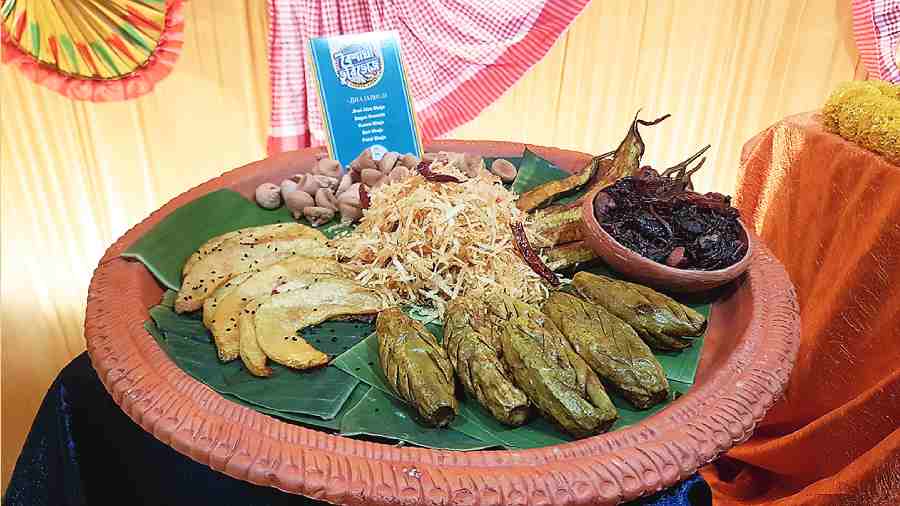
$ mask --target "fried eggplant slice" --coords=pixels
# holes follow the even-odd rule
[[[283,291],[281,286],[274,294],[260,300],[254,316],[254,321],[257,343],[268,358],[285,366],[297,369],[306,369],[327,364],[329,357],[307,343],[299,334],[302,329],[335,318],[374,315],[383,308],[382,300],[373,292],[348,279],[316,274],[305,274],[295,277],[288,285],[293,285],[291,290]]]
[[[224,362],[237,358],[240,350],[240,328],[237,322],[242,309],[247,302],[263,295],[269,295],[276,287],[306,274],[338,275],[341,269],[339,263],[333,259],[299,256],[291,256],[257,272],[239,276],[244,278],[242,282],[230,289],[214,303],[216,310],[208,326],[213,336],[220,360]],[[207,306],[204,302],[204,320]],[[317,278],[312,278],[307,280],[311,283]]]
[[[238,323],[240,331],[240,339],[239,343],[240,347],[239,354],[242,361],[250,373],[259,377],[267,377],[272,374],[272,370],[267,366],[267,357],[259,345],[257,340],[255,326],[255,315],[260,303],[268,298],[264,297],[259,300],[253,300],[246,304],[242,310],[238,319]]]
[[[550,206],[558,209],[548,209],[550,216],[564,210],[568,207],[579,206],[584,197],[596,190],[611,185],[623,177],[636,175],[640,168],[640,162],[645,150],[645,146],[639,131],[638,126],[654,126],[670,116],[665,115],[652,121],[640,120],[636,114],[625,137],[615,151],[594,157],[588,167],[579,173],[564,179],[547,183],[519,197],[517,207],[522,210],[531,211],[562,195],[585,188],[585,193],[569,206]],[[543,229],[551,231],[558,226],[550,222],[542,225]],[[546,245],[560,244],[562,241]],[[576,219],[580,222],[580,214]]]
[[[639,125],[648,126],[653,126],[668,118],[669,114],[663,116],[651,121],[640,120],[638,116],[639,110],[635,115],[628,132],[616,150],[609,170],[603,175],[601,185],[607,187],[623,177],[635,175],[640,167],[640,162],[645,150],[645,145],[638,129]]]
[[[547,266],[554,271],[559,271],[575,267],[583,263],[589,262],[598,258],[594,250],[583,241],[577,241],[560,245],[552,248],[546,251]]]
[[[571,353],[564,348],[559,349],[554,346],[555,336],[548,336],[547,326],[519,315],[510,321],[500,339],[504,361],[508,366],[515,381],[541,413],[564,430],[576,437],[584,437],[598,434],[608,429],[618,416],[616,411],[596,377],[586,366],[577,370],[571,367]]]
[[[663,368],[649,348],[629,325],[599,305],[594,305],[573,294],[558,291],[551,294],[542,309],[561,331],[577,354],[584,359],[597,375],[638,409],[646,409],[668,398],[669,386]]]
[[[445,313],[444,334],[443,344],[458,379],[467,393],[478,401],[494,418],[503,423],[512,426],[522,425],[528,418],[530,410],[530,404],[526,395],[512,381],[507,367],[500,359],[500,349],[499,334],[503,328],[493,325],[484,301],[478,298],[458,297],[449,304]]]
[[[319,257],[331,257],[332,253],[322,236],[308,233],[304,225],[284,224],[284,229],[277,234],[271,234],[257,240],[238,238],[229,239],[218,246],[214,252],[204,257],[196,263],[183,280],[175,302],[175,311],[181,313],[200,309],[207,298],[212,295],[217,287],[227,282],[233,277],[242,273],[263,268],[291,255]]]
[[[376,331],[378,338],[380,366],[388,382],[396,393],[407,403],[415,408],[422,421],[431,426],[444,427],[450,423],[458,412],[458,405],[455,395],[455,383],[452,365],[444,350],[437,342],[435,338],[421,323],[410,318],[398,309],[393,308],[380,312],[376,320]]]
[[[525,212],[529,212],[551,202],[554,199],[563,197],[577,191],[590,184],[601,175],[600,161],[616,153],[611,152],[591,158],[590,162],[579,172],[562,179],[550,181],[520,195],[516,202],[516,207]]]
[[[581,296],[590,302],[601,306],[631,326],[644,341],[652,348],[669,351],[678,350],[691,346],[692,342],[703,333],[707,322],[700,313],[646,286],[610,278],[583,271],[576,273],[571,284]]]
[[[580,240],[583,238],[582,225],[582,211],[580,202],[563,205],[554,205],[534,212],[532,220],[528,224],[527,230],[531,244],[538,249]]]

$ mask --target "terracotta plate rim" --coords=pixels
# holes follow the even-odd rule
[[[152,226],[180,206],[218,188],[229,187],[249,196],[256,184],[311,162],[318,148],[282,154],[227,172],[176,197],[116,241],[107,251],[94,273],[88,295],[85,328],[88,353],[101,381],[123,411],[150,434],[194,460],[232,477],[337,504],[611,504],[649,494],[677,483],[737,443],[745,440],[785,388],[799,347],[799,312],[793,287],[783,267],[751,232],[754,252],[748,272],[738,281],[734,292],[761,303],[749,306],[749,323],[729,359],[670,407],[632,427],[563,445],[530,450],[457,452],[398,447],[341,437],[284,422],[228,401],[175,366],[142,326],[161,289],[141,264],[121,258],[120,254]],[[525,144],[488,141],[438,141],[428,144],[429,150],[446,149],[475,152],[490,156],[519,156]],[[591,156],[561,149],[527,146],[568,170],[578,170]]]

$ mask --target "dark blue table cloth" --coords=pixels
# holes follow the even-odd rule
[[[239,505],[243,506],[320,504],[312,500],[240,481],[219,473],[182,455],[156,439],[133,422],[119,409],[100,382],[86,354],[81,354],[62,371],[49,390],[36,417],[3,499],[4,504],[10,506],[68,506],[118,504],[131,506],[150,505]],[[711,504],[710,487],[696,474],[677,486],[634,504],[661,506],[705,506]]]

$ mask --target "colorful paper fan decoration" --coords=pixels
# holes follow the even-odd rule
[[[15,66],[33,81],[73,99],[99,102],[131,99],[151,91],[154,85],[170,73],[180,53],[183,42],[183,0],[4,0],[1,6],[3,63]]]

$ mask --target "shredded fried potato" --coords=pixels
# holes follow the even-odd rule
[[[333,241],[338,256],[360,283],[383,294],[391,304],[413,306],[419,312],[440,319],[448,302],[456,296],[477,295],[498,291],[527,302],[540,302],[548,296],[548,288],[541,279],[520,257],[516,251],[510,225],[527,218],[515,205],[516,195],[502,186],[498,178],[483,169],[470,179],[453,163],[436,163],[431,166],[433,171],[458,177],[463,183],[434,183],[417,174],[404,180],[379,186],[370,192],[371,203],[354,232]]]

